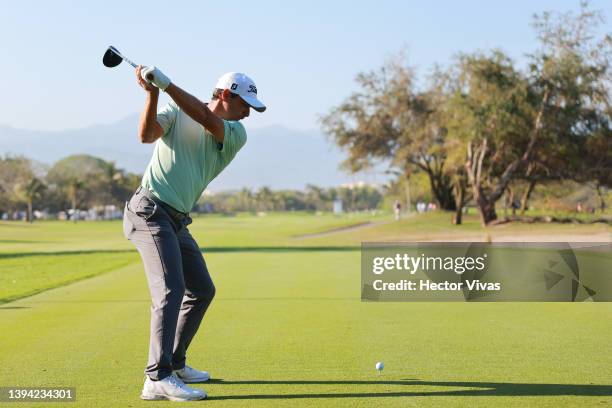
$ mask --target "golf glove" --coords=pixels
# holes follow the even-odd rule
[[[164,91],[171,84],[171,80],[157,68],[154,66],[144,67],[141,71],[141,75],[143,79],[149,83],[151,83],[158,88]]]

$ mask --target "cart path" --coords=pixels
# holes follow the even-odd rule
[[[394,222],[393,220],[387,220],[383,221],[367,221],[354,224],[347,226],[339,227],[320,232],[293,236],[292,239],[303,239],[319,237],[327,236],[345,232],[358,230],[362,229],[375,227],[388,224]]]
[[[303,239],[319,237],[326,236],[330,235],[367,228],[378,226],[390,223],[391,221],[382,221],[374,222],[370,221],[367,221],[347,226],[334,228],[332,229],[316,233],[312,233],[294,236],[291,238],[298,239]]]

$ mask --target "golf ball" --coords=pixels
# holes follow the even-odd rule
[[[384,363],[382,362],[377,362],[375,366],[376,370],[380,371],[384,369]]]

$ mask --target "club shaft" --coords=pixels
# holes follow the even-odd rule
[[[122,59],[133,67],[136,68],[137,66],[137,64],[136,64],[119,52],[116,48],[112,47],[113,51],[114,52],[122,58]]]
[[[138,66],[135,63],[125,57],[123,57],[124,62],[125,61],[133,67],[135,68]]]

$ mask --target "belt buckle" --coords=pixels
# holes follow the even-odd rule
[[[165,207],[171,215],[172,218],[177,221],[183,223],[181,222],[185,219],[185,215],[182,213],[167,205],[163,207]]]

